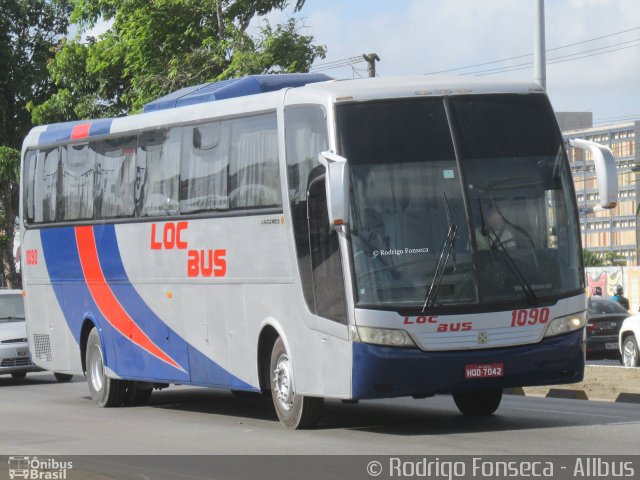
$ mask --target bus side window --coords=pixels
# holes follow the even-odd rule
[[[95,156],[95,198],[94,215],[95,219],[106,218],[131,217],[134,212],[134,187],[135,177],[136,137],[121,138],[96,141],[89,144],[91,150]]]
[[[58,218],[66,220],[87,219],[93,219],[94,195],[94,155],[90,151],[87,144],[75,144],[62,147],[62,162],[63,166],[62,187],[60,194],[61,200],[59,205]]]
[[[25,194],[24,203],[25,219],[29,222],[33,222],[35,218],[34,215],[34,205],[35,207],[34,190],[35,184],[37,152],[35,151],[31,151],[27,153],[25,160],[24,174],[24,186]]]
[[[58,200],[58,183],[60,167],[60,149],[56,147],[39,151],[35,171],[34,194],[34,222],[54,222],[56,219],[56,212]]]
[[[229,206],[232,209],[270,207],[278,207],[282,205],[278,165],[278,147],[276,114],[267,114],[258,116],[235,119],[230,121],[231,133],[228,186]]]
[[[183,214],[207,211],[229,210],[229,203],[227,189],[229,162],[228,146],[229,122],[217,122],[213,123],[186,127],[183,130],[183,139],[180,184],[180,210]]]
[[[341,258],[337,233],[330,226],[327,209],[327,203],[325,185],[325,177],[321,176],[311,183],[308,193],[309,244],[311,260],[314,298],[316,313],[320,316],[346,324],[347,320],[345,289]]]
[[[182,132],[180,128],[173,128],[144,132],[139,136],[136,160],[136,208],[139,216],[152,216],[175,215],[179,213],[178,203],[181,136]]]

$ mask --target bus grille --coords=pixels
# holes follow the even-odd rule
[[[21,358],[10,358],[2,360],[0,367],[11,367],[28,366],[32,364],[30,358],[28,357],[23,357]]]
[[[34,342],[35,355],[37,359],[44,361],[50,362],[52,361],[50,341],[50,336],[45,334],[34,334],[33,338]]]

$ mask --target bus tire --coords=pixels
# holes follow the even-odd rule
[[[323,398],[301,396],[295,394],[295,384],[293,375],[292,362],[281,338],[278,337],[273,347],[270,364],[270,383],[273,402],[279,420],[289,429],[305,429],[315,427],[321,418],[324,402]]]
[[[73,375],[56,372],[54,372],[54,375],[57,381],[61,383],[65,383],[70,381],[73,377]]]
[[[117,407],[122,405],[126,391],[126,382],[122,380],[112,379],[106,376],[104,366],[104,356],[99,335],[95,326],[91,331],[87,339],[86,360],[86,374],[90,392],[92,398],[99,407],[109,408],[110,407]]]
[[[453,394],[453,398],[456,405],[461,413],[466,416],[487,416],[493,414],[499,406],[502,398],[503,390],[501,388],[488,390],[466,392]]]
[[[13,380],[22,380],[26,378],[27,372],[21,371],[17,372],[10,373]]]
[[[126,391],[123,402],[124,406],[134,407],[135,406],[143,406],[148,403],[152,393],[153,388],[142,388],[138,382],[132,381],[128,381],[126,387]]]

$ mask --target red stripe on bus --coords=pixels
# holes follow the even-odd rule
[[[100,265],[92,226],[84,226],[75,228],[75,232],[80,261],[88,288],[93,298],[101,312],[107,320],[116,330],[146,351],[179,370],[183,370],[177,363],[158,347],[148,337],[135,323],[120,304],[107,283]]]
[[[82,123],[84,124],[79,124],[74,126],[72,130],[71,137],[73,139],[79,139],[86,138],[89,136],[89,132],[91,125],[91,123]]]

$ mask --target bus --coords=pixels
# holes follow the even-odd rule
[[[140,115],[36,126],[25,139],[22,152],[21,213],[22,271],[31,355],[38,366],[57,372],[85,375],[92,398],[101,408],[145,404],[154,389],[180,384],[270,395],[280,422],[290,429],[311,428],[320,422],[324,399],[359,400],[411,396],[418,399],[450,393],[463,415],[490,415],[498,408],[504,388],[577,382],[583,378],[586,297],[577,205],[565,145],[546,94],[538,85],[423,76],[335,81],[318,74],[257,75],[184,89],[148,104]],[[600,161],[601,209],[616,203],[615,167],[600,146],[584,143]]]

